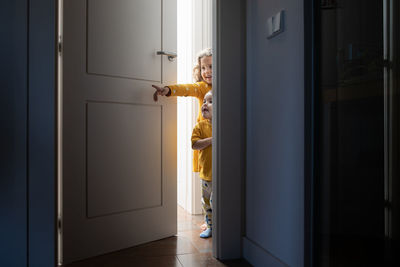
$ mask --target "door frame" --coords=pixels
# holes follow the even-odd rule
[[[318,133],[315,132],[315,121],[318,115],[315,111],[316,107],[316,100],[320,96],[316,95],[315,87],[318,82],[316,72],[318,70],[317,51],[319,45],[316,41],[315,35],[319,30],[319,24],[314,22],[318,20],[317,13],[318,1],[312,0],[303,0],[304,12],[304,266],[314,266],[313,260],[314,238],[313,230],[314,224],[313,217],[314,219],[314,192],[315,170],[315,163],[317,159],[315,159],[315,140]]]
[[[213,110],[213,163],[213,214],[213,256],[221,260],[242,258],[242,237],[244,236],[245,202],[244,192],[245,188],[246,132],[246,118],[245,114],[246,92],[246,1],[240,0],[213,0],[213,98],[216,106]]]
[[[219,212],[214,214],[213,256],[221,260],[242,258],[242,238],[244,231],[244,200],[245,148],[245,46],[246,40],[245,29],[246,25],[245,14],[246,1],[241,0],[213,0],[213,42],[214,52],[213,61],[215,73],[214,78],[214,100],[217,104],[214,109],[213,132],[215,139],[213,147],[214,206]],[[28,137],[29,147],[27,180],[29,201],[27,211],[29,215],[28,225],[29,233],[27,237],[28,243],[29,266],[56,266],[58,246],[57,242],[58,170],[58,145],[57,141],[58,131],[58,64],[57,60],[58,42],[58,5],[62,0],[55,1],[47,0],[30,0],[27,12],[29,16],[29,59],[28,68],[29,84],[28,122],[29,130]],[[242,64],[237,64],[239,59]]]

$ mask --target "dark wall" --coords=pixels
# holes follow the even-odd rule
[[[27,51],[28,45],[27,40],[28,24],[27,19],[28,5],[26,0],[7,0],[1,2],[0,9],[1,40],[0,57],[0,121],[1,125],[0,136],[1,143],[0,150],[0,266],[27,266],[27,261],[27,149],[27,135],[28,71],[27,67],[28,57]]]
[[[255,266],[303,266],[304,249],[304,124],[304,52],[303,1],[295,0],[249,0],[247,4],[247,98],[246,113],[247,117],[246,188],[246,235],[244,239],[244,257]],[[285,11],[284,32],[271,39],[267,39],[267,19],[281,10]]]
[[[29,161],[29,208],[29,267],[54,267],[56,262],[56,154],[56,29],[56,0],[30,0],[29,7],[29,120],[28,126],[29,130],[29,149],[28,153]]]
[[[56,201],[55,192],[56,184],[55,165],[56,155],[55,144],[56,88],[55,84],[56,58],[55,50],[56,20],[56,1],[46,0],[6,0],[1,2],[0,9],[0,28],[1,38],[0,57],[1,61],[0,68],[0,121],[1,125],[0,136],[1,143],[0,152],[0,265],[9,267],[22,266],[54,267],[56,263],[56,254],[55,207]]]

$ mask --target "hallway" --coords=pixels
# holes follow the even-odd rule
[[[199,239],[200,227],[203,223],[203,215],[196,215],[192,216],[178,205],[178,233],[176,236],[156,241],[108,254],[66,265],[64,267],[126,267],[130,266],[141,267],[149,267],[153,266],[162,267],[202,267],[204,266],[217,267],[229,266],[227,267],[252,266],[242,260],[227,261],[223,263],[212,257],[212,239]]]

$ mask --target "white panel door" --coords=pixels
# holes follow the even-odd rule
[[[176,0],[65,0],[64,5],[63,52],[63,115],[62,141],[63,159],[62,205],[63,217],[62,229],[63,233],[62,254],[64,263],[102,254],[174,235],[177,231],[176,172],[176,98],[161,98],[158,103],[153,102],[151,84],[164,84],[176,82],[176,61],[169,61],[166,57],[155,55],[158,50],[176,52]]]

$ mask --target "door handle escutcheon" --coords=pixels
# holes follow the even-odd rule
[[[169,61],[174,61],[174,60],[177,56],[177,54],[173,52],[161,51],[157,51],[156,54],[159,55],[163,55],[167,56]]]

